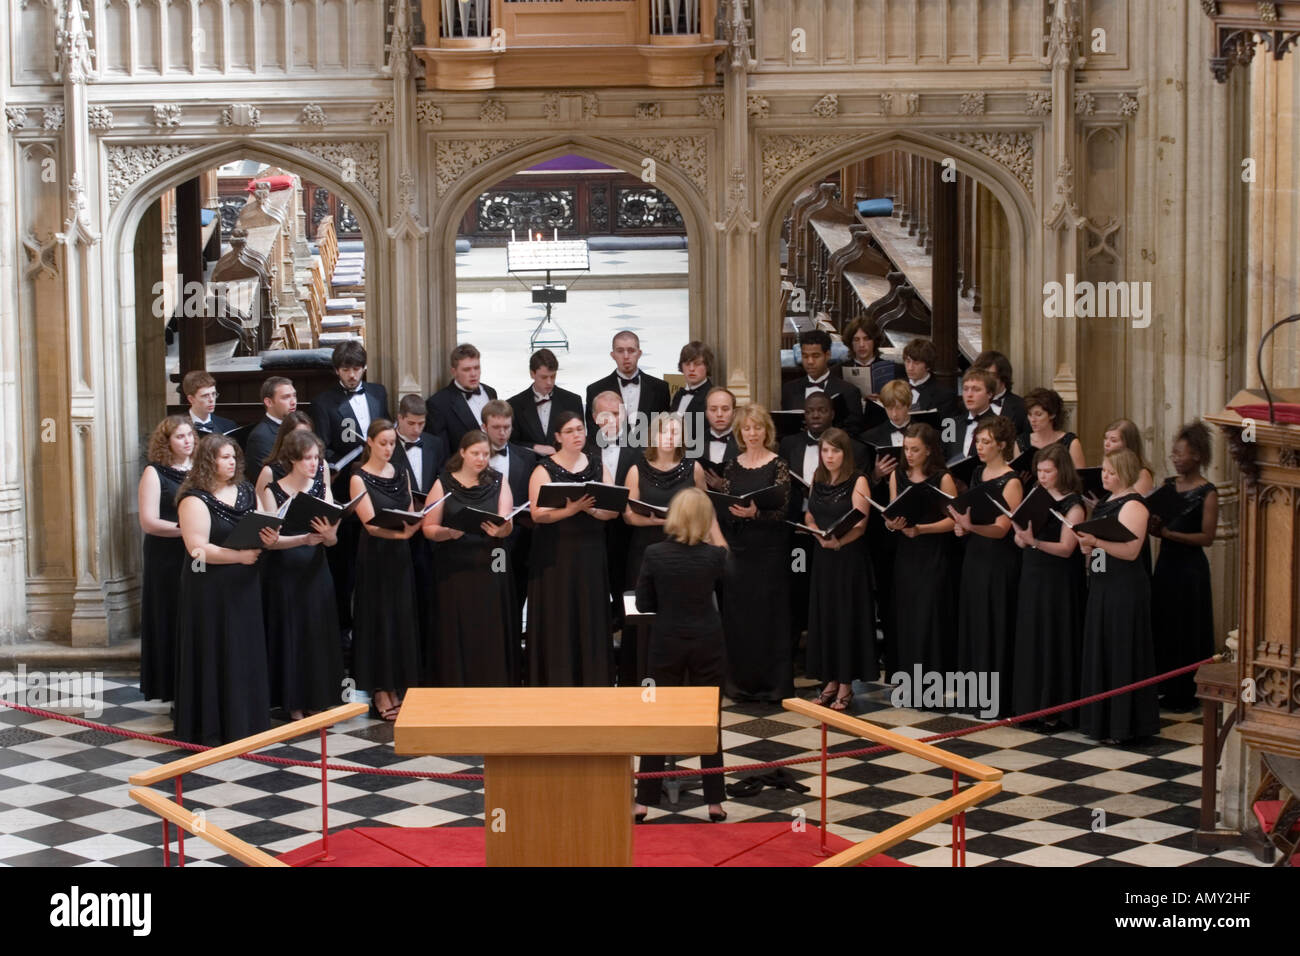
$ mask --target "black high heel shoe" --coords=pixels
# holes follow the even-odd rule
[[[711,822],[715,823],[724,822],[727,818],[727,814],[724,810],[717,813],[709,812],[709,817]]]

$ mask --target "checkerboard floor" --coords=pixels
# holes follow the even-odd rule
[[[1199,813],[1200,716],[1164,712],[1159,736],[1132,747],[1104,747],[1072,731],[1044,734],[1018,728],[1001,728],[939,743],[945,750],[1004,769],[1003,792],[967,813],[968,866],[1260,866],[1242,849],[1205,854],[1192,846]],[[161,866],[161,823],[127,797],[129,775],[185,755],[185,751],[0,708],[0,866]],[[319,771],[232,760],[184,777],[184,804],[204,809],[210,822],[269,852],[281,853],[319,838]],[[942,800],[951,790],[951,773],[897,753],[862,759],[832,759],[829,764],[828,813],[831,831],[851,840],[865,839]],[[330,827],[474,825],[483,824],[482,784],[330,772]],[[727,765],[782,759],[817,751],[821,730],[810,720],[772,706],[728,703],[722,716]],[[427,757],[407,759],[393,753],[391,724],[360,717],[334,727],[329,735],[330,759],[356,765],[440,772],[482,772],[473,760]],[[820,814],[818,764],[788,768],[809,792],[765,788],[753,796],[727,799],[731,822],[805,819],[813,827]],[[859,683],[854,715],[917,738],[967,725],[967,718],[891,707],[883,685]],[[168,705],[142,701],[136,679],[106,677],[102,724],[163,736],[172,731]],[[891,856],[919,866],[950,866],[951,826],[945,822],[893,848]],[[652,809],[648,822],[698,822],[708,819],[698,787]],[[238,865],[203,840],[186,840],[187,865]],[[262,752],[297,759],[319,759],[314,736]],[[854,749],[864,742],[832,732],[832,748]]]

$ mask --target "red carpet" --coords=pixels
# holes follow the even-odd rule
[[[788,823],[662,824],[636,827],[634,865],[646,867],[712,867],[717,866],[792,867],[811,866],[825,858],[819,853],[820,833],[814,826],[797,833]],[[329,845],[334,861],[303,863],[320,852],[320,840],[281,855],[279,859],[290,864],[322,867],[373,866],[484,866],[485,847],[484,830],[480,827],[392,828],[364,827],[330,834]],[[853,845],[848,841],[828,833],[827,847],[832,854]],[[872,866],[907,866],[881,854],[861,865]]]

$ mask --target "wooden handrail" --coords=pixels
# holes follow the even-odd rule
[[[251,866],[274,867],[288,867],[286,863],[245,842],[154,791],[141,788],[129,790],[129,796],[141,805],[192,834],[210,843],[241,862]]]
[[[366,713],[369,707],[361,702],[342,705],[285,725],[165,764],[151,770],[132,775],[128,782],[135,786],[150,786],[222,761],[260,749],[269,745],[291,739],[326,728],[336,723]]]
[[[784,709],[799,713],[858,737],[862,737],[939,765],[980,781],[998,781],[1004,776],[1002,771],[950,753],[933,746],[858,719],[832,711],[808,701],[796,698],[790,698],[781,702]],[[835,759],[835,754],[829,754],[829,759]]]
[[[884,852],[911,836],[944,821],[1001,791],[1002,786],[999,781],[977,783],[934,806],[905,820],[886,830],[843,851],[816,865],[822,867],[843,867],[856,865]]]

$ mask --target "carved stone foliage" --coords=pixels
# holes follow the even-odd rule
[[[62,129],[64,124],[64,108],[61,106],[54,106],[43,108],[43,129],[51,131],[56,131]]]
[[[703,136],[679,136],[677,137],[647,138],[629,140],[629,144],[646,155],[679,168],[702,193],[706,191],[707,185],[706,175],[707,169],[707,138]]]
[[[1088,91],[1076,90],[1074,95],[1075,115],[1095,115],[1096,99],[1094,94]]]
[[[195,147],[185,144],[153,144],[140,146],[111,144],[106,147],[108,175],[108,196],[110,205],[116,205],[129,188],[159,166],[191,151]]]
[[[88,125],[91,130],[102,131],[112,130],[114,123],[114,117],[112,111],[105,106],[89,106],[88,113]]]
[[[749,116],[759,118],[767,118],[770,111],[770,103],[767,98],[755,93],[749,93],[747,97],[747,108]]]
[[[369,115],[371,125],[377,126],[386,125],[391,125],[395,116],[395,102],[391,99],[375,102],[371,107]]]
[[[542,104],[543,114],[548,121],[559,122],[565,119],[565,103],[575,98],[580,98],[580,112],[582,121],[590,121],[598,117],[599,101],[595,92],[588,90],[562,90],[545,93]]]
[[[1119,111],[1121,115],[1127,118],[1131,118],[1137,115],[1140,105],[1138,99],[1134,95],[1124,92],[1119,95]]]
[[[442,125],[443,120],[443,112],[441,107],[428,100],[418,100],[416,107],[416,117],[419,124],[426,127]]]
[[[725,97],[721,94],[705,94],[698,98],[697,115],[703,118],[718,120],[724,118],[725,112]]]
[[[182,117],[182,106],[175,104],[158,104],[153,106],[152,124],[156,127],[162,129],[180,127]]]
[[[324,128],[327,124],[327,117],[323,107],[315,103],[304,105],[299,117],[300,124],[319,128]]]
[[[794,135],[782,134],[763,138],[761,148],[763,184],[763,196],[767,197],[775,191],[782,179],[792,170],[817,155],[836,148],[854,139],[853,135]]]
[[[493,98],[484,102],[479,111],[479,117],[482,122],[496,124],[505,123],[507,116],[506,107],[501,100]]]
[[[636,119],[653,121],[661,119],[661,105],[657,102],[644,102],[637,104],[636,111]]]
[[[940,131],[937,135],[976,150],[993,159],[1011,171],[1027,190],[1033,190],[1033,139],[1028,132],[986,132]]]
[[[812,106],[811,111],[813,115],[824,118],[833,118],[839,114],[839,102],[837,94],[827,94],[823,96]]]
[[[498,155],[530,142],[526,139],[471,139],[441,140],[436,143],[434,149],[436,193],[440,196],[446,194],[456,181],[463,177],[469,169],[485,162]]]
[[[14,132],[21,129],[26,125],[27,119],[27,112],[26,108],[20,107],[7,107],[5,110],[8,132]]]
[[[380,150],[378,142],[368,141],[335,142],[304,140],[289,142],[290,146],[312,153],[339,169],[342,181],[359,186],[377,201],[380,196]]]
[[[983,115],[986,111],[986,94],[982,91],[974,91],[961,94],[959,105],[959,112],[963,115]]]
[[[1036,116],[1048,115],[1051,111],[1052,105],[1052,93],[1048,90],[1037,90],[1026,94],[1025,114]]]

